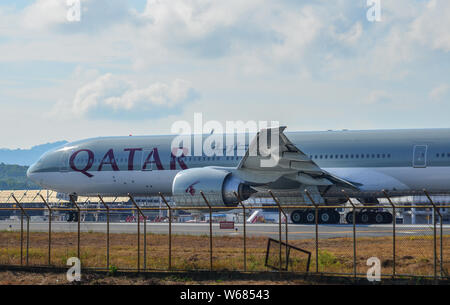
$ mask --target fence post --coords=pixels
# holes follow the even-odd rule
[[[315,202],[314,200],[307,189],[304,190],[304,191],[310,200],[311,202],[315,207],[315,243],[316,261],[316,273],[318,273],[318,267],[319,263],[317,262],[319,261],[318,246],[318,206]]]
[[[26,265],[28,265],[29,259],[29,223],[30,219],[29,216],[24,209],[13,193],[12,192],[11,196],[14,200],[21,210],[21,265],[23,265],[23,216],[25,215],[27,219],[27,233],[26,252]]]
[[[278,207],[279,213],[279,229],[280,249],[280,271],[281,269],[281,223],[282,221],[281,216],[281,212],[284,216],[286,221],[285,236],[285,240],[286,240],[285,244],[286,264],[286,268],[288,265],[288,260],[287,262],[288,256],[288,219],[286,214],[283,210],[278,199],[275,196],[271,190],[269,190],[270,195],[271,195]]]
[[[51,208],[45,199],[40,193],[39,195],[46,206],[49,212],[49,219],[48,238],[48,265],[51,265],[51,236],[52,218],[52,210]]]
[[[424,189],[423,191],[432,205],[433,207],[433,220],[434,218],[433,225],[433,236],[434,236],[433,240],[434,254],[434,276],[436,280],[437,278],[437,247],[436,242],[437,244],[437,238],[436,217],[436,213],[438,213],[440,217],[441,227],[441,235],[440,239],[441,243],[441,251],[442,251],[442,216],[440,212],[437,208],[435,204],[430,196],[426,190]],[[441,252],[440,267],[440,273],[442,277],[442,252]]]
[[[143,217],[144,221],[144,271],[146,268],[146,218],[142,211],[136,203],[133,197],[129,194],[128,195],[128,196],[136,208],[138,212],[138,259],[138,273],[140,270],[140,218],[139,214],[140,215]]]
[[[106,268],[109,269],[110,265],[109,261],[110,259],[110,214],[109,207],[104,201],[103,199],[99,194],[98,197],[103,206],[106,208],[107,218],[107,251],[106,264]]]
[[[246,258],[246,219],[246,209],[243,203],[242,202],[240,197],[236,191],[234,191],[234,195],[235,195],[240,205],[242,206],[243,210],[243,228],[244,242],[243,240],[244,246],[244,271],[245,273],[247,269],[246,264],[247,259]]]
[[[70,195],[69,197],[72,204],[76,207],[78,215],[77,220],[78,220],[77,225],[77,258],[81,260],[80,251],[80,227],[81,215],[80,208],[76,202],[75,198],[74,200],[74,195]]]
[[[352,213],[353,233],[353,273],[355,279],[357,275],[356,250],[356,207],[350,198],[346,193],[345,190],[342,190],[348,201],[352,206]]]
[[[439,209],[440,223],[440,272],[442,278],[444,276],[443,261],[443,217]]]
[[[384,189],[383,192],[389,203],[392,207],[393,211],[393,272],[393,279],[395,279],[396,273],[396,208],[390,197],[388,195],[386,191]]]
[[[168,269],[170,270],[172,269],[171,265],[172,251],[172,210],[166,199],[162,193],[160,192],[159,191],[159,196],[160,196],[167,207],[168,208],[169,218],[169,250],[168,265]]]
[[[202,190],[200,193],[209,209],[209,215],[210,233],[210,268],[211,272],[213,268],[213,260],[212,255],[213,251],[212,246],[212,208]]]

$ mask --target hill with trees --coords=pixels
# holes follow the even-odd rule
[[[2,163],[0,163],[0,190],[11,190],[34,189],[40,189],[40,187],[27,178],[26,173],[28,166],[17,165],[13,165]]]
[[[42,154],[52,149],[63,145],[67,143],[67,141],[57,141],[59,142],[49,143],[34,146],[29,149],[16,149],[0,148],[0,163],[2,162],[6,164],[13,164],[24,165],[28,166],[32,164],[37,161]]]

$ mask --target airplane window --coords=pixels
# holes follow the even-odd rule
[[[338,159],[339,157],[339,155],[335,155],[335,159]]]
[[[439,158],[439,153],[438,154],[437,152],[436,157]]]
[[[361,154],[361,158],[364,158],[364,154]]]
[[[450,157],[450,153],[447,153],[447,157]]]
[[[354,156],[353,153],[352,155],[351,153],[350,158],[352,158],[353,160]]]
[[[340,158],[343,159],[345,157],[342,155],[340,155]]]
[[[385,154],[382,154],[382,158],[385,158]]]
[[[445,154],[443,153],[442,152],[441,157],[445,157]]]
[[[368,154],[367,153],[366,158],[370,158],[370,154]]]
[[[380,154],[377,154],[377,158],[380,158]]]
[[[389,154],[387,154],[387,157],[390,158],[392,156]]]
[[[357,158],[358,160],[359,156],[358,153],[357,155],[356,153],[355,158]]]
[[[316,159],[319,157],[316,155],[313,157]]]
[[[324,158],[322,157],[324,156],[320,155],[320,159]]]
[[[330,155],[330,159],[333,159],[333,155]]]
[[[325,155],[325,159],[329,158],[328,157],[328,155]]]
[[[346,154],[345,157],[347,160],[349,156]]]

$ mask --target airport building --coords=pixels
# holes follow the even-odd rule
[[[26,210],[32,221],[48,221],[48,210],[39,195],[41,194],[51,207],[68,208],[74,208],[69,199],[64,196],[48,190],[12,191],[0,191],[0,221],[18,219],[22,213],[11,196],[12,192]],[[410,224],[434,224],[434,214],[431,208],[422,207],[430,204],[427,196],[405,196],[391,199],[395,204],[409,207],[398,208],[395,219],[397,223]],[[261,222],[270,223],[278,223],[279,219],[277,206],[272,198],[250,198],[244,202],[247,208],[246,213],[246,222],[251,223]],[[120,210],[110,210],[110,218],[111,222],[135,222],[137,215],[133,202],[127,197],[105,198],[105,202],[109,207],[120,208]],[[165,205],[160,197],[135,197],[137,206],[151,208],[142,210],[149,221],[154,222],[162,222],[167,221],[168,214]],[[81,221],[106,222],[106,213],[103,205],[98,197],[79,197],[77,203],[80,207],[89,208],[89,212],[81,211]],[[209,221],[209,213],[196,213],[192,211],[174,210],[174,222]],[[242,209],[235,209],[224,212],[213,212],[212,217],[214,222],[229,221],[240,223],[244,221]],[[54,210],[52,216],[54,221],[68,221],[73,220],[73,215],[68,211]],[[432,198],[435,204],[442,204],[450,202],[450,195],[433,195]],[[450,223],[450,209],[446,207],[439,210],[443,218],[443,223]],[[352,206],[346,205],[341,208],[337,209],[341,216],[341,223],[346,223],[345,215]],[[388,206],[388,202],[381,198],[380,203]],[[169,204],[173,205],[171,198],[167,197]],[[258,208],[263,205],[264,209]],[[438,216],[437,222],[441,221]],[[283,217],[282,222],[286,222]],[[389,212],[393,210],[388,208]]]

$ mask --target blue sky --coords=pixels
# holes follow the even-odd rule
[[[450,0],[381,0],[381,22],[369,22],[365,16],[368,9],[366,0],[309,1],[203,0],[81,0],[81,22],[69,22],[66,17],[69,8],[65,0],[2,0],[0,6],[0,147],[27,148],[37,144],[65,139],[70,141],[93,136],[170,133],[171,124],[178,120],[192,121],[195,112],[202,112],[204,121],[255,120],[276,120],[292,130],[415,128],[450,127]]]

